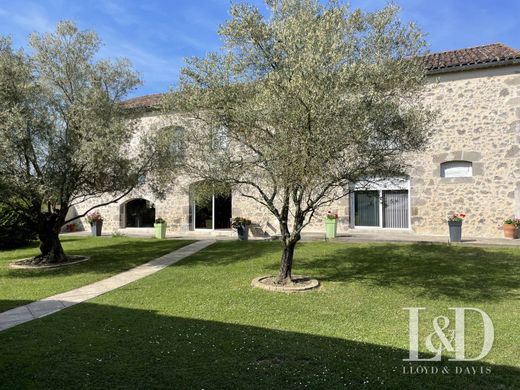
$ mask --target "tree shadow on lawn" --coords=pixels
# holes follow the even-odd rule
[[[384,287],[398,287],[413,288],[416,295],[432,298],[446,297],[471,301],[490,301],[504,299],[520,299],[520,250],[426,244],[352,244],[336,243],[324,244],[320,242],[318,251],[305,251],[305,247],[312,247],[313,243],[302,243],[297,246],[294,261],[294,273],[315,277],[321,281],[344,282],[358,281]],[[204,266],[225,266],[267,257],[273,260],[258,273],[276,273],[282,248],[279,242],[226,242],[217,243],[179,263],[181,267]]]
[[[277,263],[280,259],[282,254],[282,244],[278,241],[240,241],[220,241],[206,248],[202,251],[182,260],[179,265],[188,267],[201,265],[208,266],[226,266],[232,264],[236,264],[240,262],[248,262],[266,256],[272,257]]]
[[[295,260],[295,267],[302,272],[327,281],[342,282],[357,281],[366,282],[379,286],[390,287],[397,286],[413,288],[422,296],[436,297],[446,297],[467,300],[496,300],[509,298],[518,299],[520,295],[520,252],[495,250],[488,248],[417,244],[349,246],[338,246],[331,256],[322,256],[302,261]]]
[[[4,253],[7,252],[11,252],[22,251],[28,249],[37,249],[41,243],[37,240],[32,240],[26,245],[10,248],[12,247],[4,248],[0,248],[0,252]],[[87,237],[84,236],[60,236],[60,240],[62,243],[78,241],[83,240]]]
[[[83,255],[90,256],[90,260],[86,262],[63,267],[43,269],[9,269],[7,272],[7,277],[16,278],[60,277],[64,276],[82,274],[90,274],[97,273],[102,274],[120,272],[133,268],[153,259],[164,255],[180,248],[194,242],[193,240],[138,240],[134,241],[126,241],[119,243],[110,242],[102,246],[88,246],[84,248],[74,249],[65,249],[66,255]]]
[[[82,303],[59,313],[0,332],[0,387],[5,388],[228,388],[268,389],[273,388],[377,388],[513,388],[520,385],[520,371],[518,367],[497,365],[481,362],[421,362],[421,366],[448,367],[451,374],[416,375],[404,374],[403,367],[409,370],[410,364],[401,360],[408,357],[408,351],[404,349],[323,336],[203,320],[161,315],[154,311],[88,303]],[[456,367],[475,367],[491,373],[455,374]]]

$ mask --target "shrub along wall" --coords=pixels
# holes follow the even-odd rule
[[[30,221],[25,217],[5,206],[0,206],[0,249],[5,249],[18,247],[28,245],[31,241],[36,239],[36,235],[35,224]]]

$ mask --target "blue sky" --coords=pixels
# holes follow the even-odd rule
[[[51,31],[58,20],[69,19],[74,21],[83,29],[93,29],[98,32],[104,43],[101,55],[108,57],[128,57],[141,75],[144,85],[134,92],[133,96],[165,91],[175,84],[185,56],[202,56],[208,51],[215,50],[221,44],[215,30],[228,16],[229,0],[175,0],[171,1],[145,0],[44,0],[36,1],[11,0],[0,0],[0,34],[12,36],[16,46],[24,46],[31,31]],[[520,15],[520,0],[395,0],[402,8],[402,19],[414,20],[427,34],[431,51],[441,51],[497,42],[502,42],[513,47],[520,49],[519,19]],[[352,0],[351,4],[355,7],[374,9],[384,6],[385,0]],[[262,0],[249,0],[262,7]]]

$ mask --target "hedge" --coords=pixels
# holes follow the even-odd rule
[[[27,245],[32,241],[36,239],[35,223],[31,221],[17,212],[5,206],[0,205],[0,249],[14,248]]]

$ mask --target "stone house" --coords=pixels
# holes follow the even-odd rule
[[[329,208],[340,214],[339,233],[350,230],[396,230],[427,234],[447,234],[445,219],[450,212],[464,212],[467,216],[464,226],[464,235],[479,237],[498,237],[502,235],[501,226],[504,219],[520,213],[520,51],[498,43],[488,45],[427,55],[424,60],[427,71],[427,88],[424,98],[428,106],[437,111],[438,116],[426,151],[409,156],[412,168],[406,180],[386,180],[375,186],[357,191],[354,183],[352,194]],[[104,216],[106,230],[127,229],[144,229],[152,227],[154,218],[161,217],[168,221],[168,232],[191,233],[231,234],[229,218],[237,216],[248,217],[254,224],[253,234],[263,236],[275,235],[278,229],[276,220],[265,210],[252,201],[230,193],[228,197],[214,197],[203,202],[195,202],[190,198],[189,189],[193,182],[190,178],[181,178],[177,188],[162,201],[139,189],[120,202],[99,209]],[[128,100],[125,105],[139,114],[140,125],[144,128],[159,125],[162,119],[157,107],[162,94],[154,94]],[[324,232],[323,221],[318,217],[313,224],[307,227],[306,232]]]

